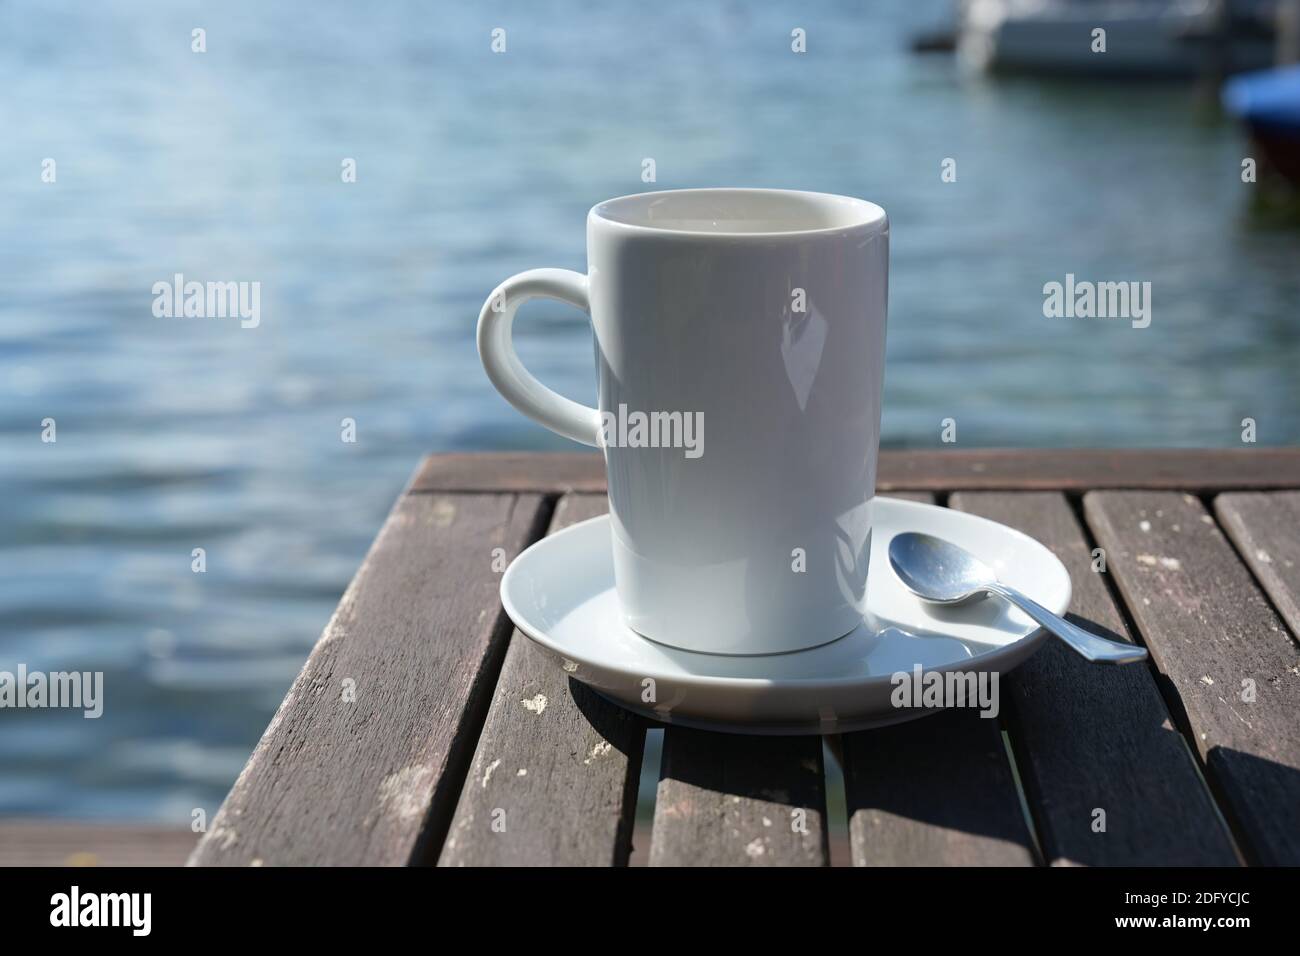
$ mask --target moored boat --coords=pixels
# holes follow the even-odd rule
[[[1109,76],[1194,77],[1210,70],[1227,73],[1260,68],[1272,63],[1274,0],[1236,0],[1225,5],[1213,0],[968,0],[959,6],[960,30],[958,52],[969,65],[992,71]]]
[[[1259,147],[1267,164],[1293,183],[1300,185],[1300,64],[1241,75],[1230,80],[1225,86],[1222,97],[1225,108],[1246,126],[1253,140]]]

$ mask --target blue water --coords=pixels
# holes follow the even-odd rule
[[[1243,416],[1256,418],[1260,443],[1300,442],[1300,234],[1261,224],[1239,175],[1243,137],[1187,88],[992,81],[966,76],[947,58],[907,54],[910,31],[941,21],[948,4],[761,4],[520,2],[456,7],[426,3],[50,2],[0,5],[0,588],[0,669],[105,671],[105,716],[94,721],[66,712],[0,710],[0,813],[189,820],[193,807],[214,811],[329,616],[403,482],[426,450],[566,447],[513,412],[487,385],[473,349],[473,324],[483,296],[504,276],[537,265],[583,268],[584,211],[597,200],[644,189],[723,184],[808,188],[867,197],[891,213],[893,253],[884,442],[896,446],[938,446],[942,419],[955,418],[959,446],[1238,445]],[[590,337],[580,314],[542,304],[520,317],[519,346],[539,377],[578,399],[593,395]],[[1042,285],[1070,272],[1082,279],[1151,281],[1153,324],[1043,318]],[[261,323],[154,318],[151,286],[180,272],[190,279],[261,282]],[[808,54],[790,53],[790,29],[807,30]],[[507,53],[490,52],[490,30],[506,27]],[[192,28],[206,29],[207,53],[191,53]],[[340,441],[341,419],[356,419],[357,442]],[[957,182],[939,181],[945,157],[957,159]],[[191,572],[191,550],[206,549],[207,573]],[[340,181],[345,157],[357,159],[358,182]],[[42,159],[56,159],[57,182],[41,183]],[[656,160],[657,184],[640,181],[644,158]],[[40,441],[44,418],[56,419],[57,443]]]

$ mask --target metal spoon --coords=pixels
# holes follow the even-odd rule
[[[891,566],[906,587],[920,598],[934,603],[955,605],[990,593],[999,595],[1020,609],[1040,625],[1064,641],[1087,660],[1100,663],[1128,663],[1146,660],[1147,652],[1144,648],[1099,637],[1065,620],[1014,589],[998,581],[994,572],[971,553],[945,540],[923,533],[901,533],[891,539],[888,550]]]

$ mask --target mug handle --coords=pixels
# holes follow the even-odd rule
[[[542,384],[522,364],[513,346],[512,327],[518,307],[531,298],[549,298],[570,304],[589,314],[588,277],[569,270],[546,268],[519,273],[502,282],[491,294],[480,312],[477,329],[478,351],[489,380],[507,401],[525,415],[560,435],[590,446],[600,447],[601,419],[597,409],[570,400]]]

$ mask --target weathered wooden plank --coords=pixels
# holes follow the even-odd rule
[[[94,823],[57,820],[0,820],[0,867],[60,866],[182,866],[194,848],[198,835],[187,826],[172,826],[126,823]]]
[[[1106,667],[1090,664],[1059,641],[1048,641],[1033,657],[1001,680],[1006,721],[1027,798],[1036,821],[1045,859],[1053,865],[1236,865],[1237,853],[1194,759],[1175,728],[1149,668],[1141,666]],[[949,506],[995,520],[1035,537],[1054,552],[1070,573],[1073,587],[1070,620],[1111,640],[1132,639],[1102,574],[1094,571],[1093,555],[1076,516],[1064,496],[1056,492],[962,493],[953,496]],[[1104,819],[1104,830],[1093,829]]]
[[[1075,491],[1120,488],[1196,490],[1289,488],[1300,486],[1300,448],[1221,449],[1029,450],[1022,449],[882,451],[878,489],[907,488],[937,490],[1052,490]]]
[[[440,865],[625,865],[629,854],[646,724],[642,719],[609,702],[569,677],[518,630],[514,631],[485,725],[440,858]],[[605,495],[568,495],[559,502],[551,527],[551,532],[608,511]]]
[[[1300,634],[1300,491],[1270,493],[1236,493],[1219,495],[1213,502],[1220,521],[1293,634]]]
[[[511,557],[538,535],[545,519],[543,498],[533,495],[407,495],[399,500],[309,658],[191,860],[195,865],[308,864],[391,865],[421,860],[429,846],[439,844],[457,798],[509,633],[498,599],[499,575],[491,571],[495,548]]]
[[[821,737],[762,737],[708,732],[671,726],[666,727],[649,856],[650,866],[742,865],[747,866],[823,866],[829,863]]]
[[[575,492],[602,493],[606,492],[606,478],[602,456],[596,453],[575,451],[550,453],[526,452],[491,452],[437,453],[426,456],[416,474],[411,486],[412,492],[444,492],[469,490],[558,493],[562,494]]]
[[[845,735],[841,737],[852,863],[856,866],[918,866],[931,865],[1026,866],[1035,864],[1033,844],[996,719],[983,718],[975,709],[954,709],[903,724]]]
[[[881,496],[913,501],[926,504],[934,504],[935,498],[933,493],[921,491],[896,490],[892,491],[881,492]]]
[[[1052,490],[1079,491],[1127,488],[1202,491],[1300,488],[1300,448],[1255,448],[1246,449],[1060,450],[989,449],[885,450],[880,454],[877,488],[882,493],[903,490],[955,491],[960,490]],[[570,491],[605,492],[605,479],[601,457],[591,453],[439,453],[426,457],[411,487],[415,492],[490,491],[561,493]]]
[[[958,864],[985,865],[1032,865],[1032,843],[996,720],[969,713],[933,715],[905,725],[829,738],[844,767],[851,861],[855,866]],[[935,497],[927,492],[887,492],[890,496],[931,503]],[[922,794],[917,788],[922,780],[934,781],[935,790]],[[952,779],[962,779],[960,804],[951,785]]]
[[[1268,864],[1300,864],[1300,650],[1200,501],[1191,495],[1153,492],[1096,492],[1084,497],[1086,519],[1107,556],[1108,565],[1157,665],[1175,689],[1195,743],[1248,859]]]

